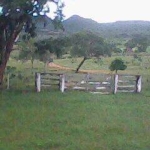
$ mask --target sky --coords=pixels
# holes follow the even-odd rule
[[[91,0],[60,0],[63,1],[65,3],[64,14],[66,16],[65,19],[66,19],[73,15],[78,15],[85,18],[90,18],[100,23],[109,22],[121,21],[128,20],[146,20],[150,21],[150,0]]]
[[[150,0],[60,0],[65,3],[65,6],[63,10],[65,17],[64,19],[66,19],[72,16],[73,15],[78,15],[85,18],[89,18],[94,20],[100,23],[111,22],[119,21],[134,20],[139,20],[150,21]],[[56,10],[56,6],[52,3],[49,3],[50,8],[51,12],[48,16],[52,17],[53,18],[52,16],[55,16],[51,13],[55,10]]]

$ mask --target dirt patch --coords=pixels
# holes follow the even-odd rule
[[[66,67],[53,63],[49,63],[49,65],[48,66],[52,68],[55,68],[59,70],[73,70],[73,69]]]
[[[76,71],[74,69],[67,67],[56,64],[52,62],[51,64],[50,62],[48,66],[52,68],[56,68],[58,70],[65,70]],[[104,73],[109,74],[110,72],[111,71],[103,70],[81,70],[78,72],[87,73]]]

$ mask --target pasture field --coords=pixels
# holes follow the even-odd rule
[[[70,91],[63,93],[57,90],[47,90],[37,94],[34,89],[34,72],[39,72],[43,71],[43,64],[35,60],[34,69],[31,71],[30,62],[21,63],[11,59],[8,65],[17,67],[16,73],[20,72],[20,76],[15,77],[10,80],[10,90],[4,90],[0,92],[0,150],[150,150],[150,108],[149,110],[150,103],[150,77],[149,79],[150,69],[149,56],[144,55],[142,58],[142,62],[132,61],[133,57],[130,56],[126,57],[122,57],[128,64],[127,70],[123,71],[119,71],[119,73],[132,74],[142,74],[142,92],[138,94],[128,93],[119,93],[115,95],[112,94],[108,95],[93,94],[79,91]],[[87,60],[80,70],[98,71],[100,73],[111,73],[108,68],[109,64],[115,57],[109,58],[103,58],[103,61],[99,62],[94,62],[98,60],[93,59]],[[68,59],[54,60],[54,63],[66,67],[71,68],[71,72],[75,70],[81,58],[76,59],[74,60],[67,58]],[[47,72],[67,72],[70,70],[62,70],[58,68],[47,67]]]
[[[0,144],[0,150],[78,150],[146,150],[150,150],[150,116],[149,118],[150,111],[149,107],[150,103],[150,95],[148,90],[140,94],[128,94],[106,95],[93,94],[82,92],[67,92],[62,94],[58,91],[54,91],[37,93],[29,91],[4,91],[0,93]]]
[[[143,87],[141,88],[146,88],[150,87],[150,55],[147,53],[143,53],[145,54],[141,54],[141,61],[139,61],[132,56],[115,56],[102,58],[101,60],[97,60],[96,58],[86,60],[82,67],[81,66],[80,72],[83,73],[89,72],[92,73],[103,73],[110,74],[114,73],[109,70],[109,66],[112,60],[113,60],[117,57],[118,58],[122,58],[125,62],[127,65],[127,69],[123,71],[118,71],[119,74],[141,75],[142,75],[142,82]],[[10,66],[16,67],[18,69],[12,74],[18,74],[19,71],[20,78],[14,78],[10,80],[10,87],[17,89],[33,89],[34,87],[34,76],[35,72],[45,72],[44,64],[43,63],[36,60],[35,60],[33,69],[31,69],[31,65],[30,61],[29,61],[22,63],[21,61],[17,61],[11,58],[8,64]],[[47,65],[46,70],[46,72],[50,72],[65,73],[67,72],[74,73],[77,67],[83,58],[66,58],[64,59],[55,59],[54,62],[55,66]]]

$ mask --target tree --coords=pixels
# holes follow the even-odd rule
[[[115,71],[117,75],[117,71],[120,70],[125,70],[127,67],[122,59],[118,58],[116,58],[116,59],[112,61],[109,67],[109,68],[111,71]]]
[[[37,59],[37,53],[36,55],[37,47],[35,45],[35,40],[32,38],[28,39],[30,40],[25,40],[18,44],[19,46],[19,51],[20,49],[19,54],[19,59],[24,60],[30,60],[31,62],[31,67],[33,70],[33,64],[36,57]]]
[[[35,43],[37,44],[35,44],[39,52],[42,50],[46,50],[53,54],[54,54],[58,57],[56,58],[60,58],[65,52],[65,47],[66,47],[70,44],[68,38],[66,37],[60,37],[58,38],[53,38],[47,39],[37,42]]]
[[[2,9],[1,13],[0,14],[0,85],[2,85],[3,77],[5,69],[11,53],[13,49],[13,46],[18,36],[23,29],[24,29],[24,31],[32,36],[35,36],[35,23],[33,22],[33,18],[36,16],[41,16],[42,14],[43,18],[49,10],[49,8],[45,5],[48,0],[16,0],[11,1],[5,0],[1,0],[0,2],[0,6]],[[49,0],[51,2],[56,4],[57,6],[56,15],[54,19],[55,21],[55,25],[56,23],[60,24],[62,17],[62,9],[64,5],[64,4],[61,3],[60,0]]]
[[[104,39],[91,32],[81,32],[76,34],[74,34],[71,38],[73,47],[72,45],[72,49],[71,54],[73,56],[83,57],[83,59],[79,65],[76,70],[76,72],[77,74],[80,68],[86,60],[92,57],[97,57],[107,55],[107,56],[111,56],[111,50],[110,45],[105,42]]]

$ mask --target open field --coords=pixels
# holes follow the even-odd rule
[[[142,63],[132,63],[132,56],[124,57],[123,58],[128,64],[127,70],[123,71],[119,71],[119,73],[132,74],[142,74],[142,91],[140,94],[126,93],[114,95],[107,95],[93,94],[85,92],[74,91],[70,91],[63,93],[57,90],[47,90],[37,94],[34,89],[34,72],[43,72],[43,63],[36,61],[33,70],[31,70],[30,62],[20,63],[22,62],[10,59],[9,65],[17,68],[16,73],[20,73],[21,75],[10,80],[10,90],[4,90],[0,92],[0,150],[150,150],[150,116],[149,118],[150,111],[149,107],[150,105],[150,77],[149,79],[150,69],[149,56],[143,56],[142,59],[143,59]],[[73,72],[82,58],[78,58],[72,63],[72,59],[66,58],[68,59],[54,60],[55,67],[47,67],[47,72]],[[109,64],[115,57],[110,58],[103,58],[103,62],[96,63],[94,59],[87,60],[81,69],[81,72],[87,70],[102,73],[111,73],[108,69]],[[71,70],[68,69],[62,70],[60,66],[70,68]]]
[[[0,93],[0,134],[0,149],[3,150],[78,150],[118,150],[150,150],[150,116],[149,118],[150,111],[149,107],[150,103],[150,95],[148,90],[141,94],[128,94],[106,95],[95,95],[83,92],[68,92],[64,94],[56,91],[36,93],[30,92],[10,92],[7,91]]]
[[[87,60],[85,62],[81,68],[80,71],[82,73],[90,72],[91,73],[103,73],[110,74],[114,73],[109,70],[109,66],[112,60],[114,60],[116,57],[119,58],[121,57],[126,63],[128,68],[124,71],[118,71],[119,74],[125,74],[142,75],[142,88],[149,88],[150,86],[150,77],[149,79],[150,71],[150,58],[149,54],[145,53],[146,54],[141,54],[142,61],[141,62],[133,58],[133,56],[115,56],[102,58],[100,61],[95,58]],[[12,59],[11,58],[8,64],[8,65],[17,67],[17,72],[21,73],[22,78],[18,79],[13,79],[10,81],[11,87],[18,89],[24,89],[24,87],[28,89],[29,89],[29,87],[34,90],[34,73],[37,72],[44,72],[44,65],[43,63],[36,60],[34,63],[34,68],[35,69],[31,70],[31,65],[30,61],[22,63],[21,61],[17,61]],[[82,58],[66,58],[64,59],[55,59],[53,63],[48,65],[46,71],[47,72],[67,73],[69,72],[74,73],[76,69],[80,62],[81,62]]]

